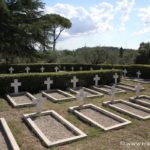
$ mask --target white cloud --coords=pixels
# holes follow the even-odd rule
[[[59,14],[71,20],[72,24],[72,28],[63,32],[61,37],[66,38],[66,37],[75,36],[87,35],[87,34],[99,32],[104,32],[113,29],[111,22],[113,18],[113,10],[114,10],[112,5],[108,3],[104,2],[102,3],[100,3],[100,4],[90,8],[87,11],[85,8],[81,7],[76,7],[68,4],[64,4],[58,3],[52,7],[46,6],[45,11],[47,13],[54,13]]]
[[[117,13],[120,12],[121,14],[121,25],[120,30],[125,30],[125,25],[126,23],[129,19],[131,13],[133,9],[134,3],[135,5],[135,0],[120,0],[117,2],[117,6],[116,9]]]

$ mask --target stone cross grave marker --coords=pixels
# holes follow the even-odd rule
[[[18,79],[14,79],[14,81],[15,82],[11,83],[11,87],[14,87],[14,92],[16,95],[19,91],[18,89],[19,87],[20,85],[21,87],[21,82],[18,82]]]
[[[77,82],[79,82],[79,79],[76,78],[76,76],[73,76],[73,79],[71,79],[71,83],[73,83],[73,88],[76,88]]]
[[[57,66],[54,68],[57,73],[59,69],[59,68]]]
[[[93,71],[93,68],[91,66],[90,70]]]
[[[135,85],[136,96],[137,98],[140,94],[140,90],[144,87],[139,83],[137,83],[136,87]]]
[[[74,71],[74,67],[72,65],[71,70]]]
[[[115,86],[117,83],[117,81],[119,77],[117,73],[114,73],[116,74],[112,77],[115,79]]]
[[[82,65],[81,67],[80,65],[80,71],[84,70],[83,69]]]
[[[123,72],[124,77],[126,77],[127,73],[127,71],[128,70],[124,69]]]
[[[95,81],[95,86],[98,86],[98,82],[100,79],[101,78],[97,75],[96,74],[93,80]]]
[[[136,73],[137,75],[138,80],[139,79],[141,74],[140,70]]]
[[[11,66],[9,69],[10,74],[12,74],[14,70],[13,66],[12,68]]]
[[[79,92],[76,97],[78,98],[76,99],[80,101],[80,107],[84,105],[84,101],[85,93],[83,88],[82,87],[79,91]]]
[[[25,68],[26,73],[29,73],[30,69],[28,66]]]
[[[41,98],[37,98],[35,103],[36,105],[36,112],[39,118],[41,115],[43,104],[43,99]]]
[[[48,85],[47,86],[47,90],[50,90],[51,88],[51,84],[53,84],[53,80],[49,79],[51,78],[49,76],[45,82],[44,80],[44,84]]]
[[[116,94],[117,90],[115,86],[113,85],[111,88],[111,99],[112,97],[111,102],[113,103],[116,98]]]
[[[42,73],[44,72],[45,68],[42,66],[40,69]]]

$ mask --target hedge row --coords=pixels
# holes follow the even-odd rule
[[[139,69],[142,73],[141,78],[147,79],[150,78],[150,65],[111,65],[101,64],[97,65],[83,64],[22,64],[20,65],[0,65],[0,73],[9,73],[9,68],[12,66],[14,69],[14,73],[24,73],[25,71],[25,69],[28,65],[31,69],[31,72],[34,73],[41,72],[40,68],[43,66],[45,68],[44,72],[55,72],[55,69],[56,65],[59,69],[60,70],[64,70],[64,66],[66,71],[72,71],[72,66],[74,69],[74,71],[79,71],[81,66],[82,68],[82,70],[86,71],[91,69],[92,67],[94,71],[95,70],[100,70],[101,68],[106,69],[127,69],[128,73],[127,72],[127,76],[131,77],[135,77],[137,76],[136,74]]]
[[[72,87],[71,79],[75,76],[79,79],[78,86],[83,86],[88,87],[92,85],[94,85],[94,83],[93,79],[97,73],[99,75],[101,79],[99,82],[101,84],[107,84],[114,83],[113,75],[116,73],[118,73],[119,77],[121,76],[121,71],[119,70],[102,70],[100,71],[90,71],[70,72],[52,73],[41,73],[19,74],[12,74],[10,75],[6,74],[0,75],[0,83],[1,87],[0,88],[0,94],[2,95],[13,92],[13,87],[10,86],[14,79],[18,79],[22,84],[22,85],[23,86],[19,87],[19,91],[24,91],[35,92],[39,92],[40,90],[44,90],[46,89],[46,85],[44,85],[44,81],[48,78],[46,77],[50,77],[53,82],[52,88],[56,89],[57,88],[64,90],[70,87]],[[120,79],[120,77],[118,80],[119,83]]]

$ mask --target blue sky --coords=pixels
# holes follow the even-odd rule
[[[85,45],[90,47],[95,46],[115,46],[120,47],[138,49],[140,42],[150,42],[150,0],[42,0],[46,5],[45,9],[46,13],[54,13],[59,14],[71,20],[73,26],[69,30],[65,30],[62,34],[57,44],[57,49],[68,49],[73,50],[77,48],[85,46]]]

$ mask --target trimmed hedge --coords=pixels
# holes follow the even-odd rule
[[[72,83],[70,82],[73,76],[77,76],[77,77],[79,80],[80,81],[76,84],[79,86],[83,86],[88,87],[92,85],[94,85],[94,83],[93,79],[97,73],[101,78],[102,79],[98,82],[101,84],[107,84],[114,83],[113,75],[116,73],[118,73],[119,77],[121,76],[121,71],[119,70],[103,70],[99,71],[88,71],[70,72],[52,73],[41,73],[19,74],[14,74],[8,75],[6,74],[0,75],[0,86],[1,84],[0,90],[0,94],[3,95],[7,94],[8,93],[12,93],[14,88],[9,85],[15,80],[13,79],[17,79],[23,84],[21,85],[23,86],[19,87],[19,91],[24,91],[35,92],[39,92],[40,90],[44,90],[46,89],[46,85],[44,85],[44,81],[49,77],[53,80],[52,88],[57,89],[57,88],[60,89],[64,90],[67,88],[72,87]],[[118,80],[119,83],[120,79],[120,77]]]

